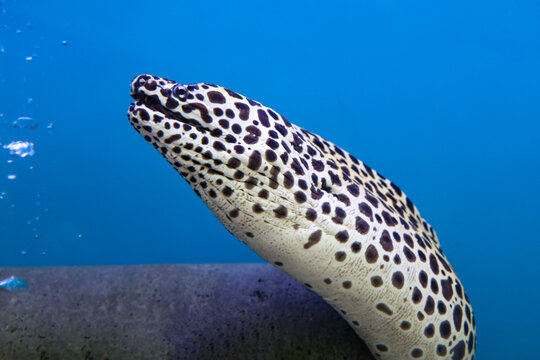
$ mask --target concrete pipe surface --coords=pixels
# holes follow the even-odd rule
[[[111,360],[124,359],[235,359],[322,359],[374,360],[366,346],[337,312],[316,295],[279,270],[267,264],[178,264],[174,265],[150,265],[20,268],[0,268],[0,280],[13,276],[24,280],[29,286],[28,290],[16,293],[0,290],[0,360],[47,359],[107,359]]]

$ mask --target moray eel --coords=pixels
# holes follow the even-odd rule
[[[349,153],[321,137],[294,125],[277,112],[226,88],[206,83],[187,85],[149,75],[141,75],[133,81],[131,94],[135,101],[129,108],[128,117],[135,130],[157,149],[183,177],[229,231],[263,258],[321,296],[342,315],[364,341],[376,359],[475,359],[475,323],[471,305],[460,281],[441,249],[437,235],[400,188]]]

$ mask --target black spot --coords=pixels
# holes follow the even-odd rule
[[[235,152],[239,154],[240,154],[244,153],[245,149],[243,146],[239,145],[235,145],[234,148]]]
[[[232,195],[234,191],[233,189],[228,186],[225,186],[222,191],[222,192],[224,195],[224,196],[228,197]]]
[[[322,230],[317,230],[312,233],[311,234],[308,239],[308,242],[304,244],[304,249],[308,249],[313,246],[319,242],[322,236]]]
[[[287,189],[289,189],[293,187],[294,183],[294,177],[290,171],[288,171],[283,174],[284,178],[283,180],[284,182],[284,187]]]
[[[409,234],[404,234],[403,237],[404,241],[406,242],[408,246],[414,249],[414,244],[413,240]]]
[[[378,252],[374,245],[369,245],[367,249],[366,248],[365,257],[367,262],[373,264],[371,263],[375,263],[378,259]]]
[[[433,273],[436,275],[439,273],[439,265],[436,258],[433,254],[430,254],[429,259],[430,267]]]
[[[349,237],[348,231],[347,230],[343,230],[336,233],[335,237],[339,242],[344,243],[348,241]]]
[[[285,152],[281,154],[280,157],[283,163],[283,164],[287,164],[288,160],[288,154]]]
[[[456,292],[461,299],[463,299],[463,293],[461,285],[458,281],[456,281],[455,286],[455,288]]]
[[[256,151],[253,151],[249,158],[248,163],[248,168],[252,169],[253,170],[258,170],[262,163],[262,160],[260,152],[258,150],[254,150]]]
[[[286,128],[280,124],[275,124],[275,129],[284,136],[286,136],[288,132]]]
[[[169,109],[173,109],[177,107],[180,104],[177,101],[170,97],[169,97],[166,102],[165,106]]]
[[[267,199],[269,198],[269,194],[268,190],[264,189],[262,189],[258,194],[259,197],[262,198]]]
[[[393,315],[393,311],[384,303],[379,303],[376,305],[376,309],[390,316]]]
[[[437,254],[437,259],[438,257],[439,261],[443,266],[446,270],[447,271],[452,272],[452,271],[448,263],[447,262],[441,255]]]
[[[394,287],[401,290],[404,284],[404,276],[402,272],[398,271],[397,271],[393,273],[392,278],[392,283]]]
[[[239,214],[239,210],[237,209],[233,209],[235,210],[231,210],[229,213],[229,216],[232,218],[236,218]]]
[[[377,351],[378,350],[382,352],[386,352],[388,351],[388,347],[386,345],[382,344],[376,344]]]
[[[239,111],[239,118],[242,120],[246,120],[249,118],[249,114],[250,110],[249,106],[245,104],[240,102],[236,102],[235,105],[236,107]]]
[[[227,161],[227,166],[230,168],[236,168],[240,166],[241,165],[241,161],[239,159],[232,157]]]
[[[447,352],[447,349],[445,345],[439,344],[438,343],[436,350],[438,356],[442,357],[446,356]]]
[[[294,193],[295,201],[298,203],[302,203],[306,202],[307,198],[304,192],[302,191],[298,191]]]
[[[386,211],[384,210],[382,213],[383,218],[386,224],[386,225],[391,227],[397,225],[398,222],[397,219],[392,216]]]
[[[260,213],[264,212],[264,210],[260,204],[254,204],[252,207],[253,212],[256,213]]]
[[[367,204],[367,203],[363,202],[359,204],[359,208],[360,212],[370,219],[372,222],[373,220],[373,215],[371,207]]]
[[[336,216],[341,218],[345,218],[346,217],[346,213],[342,208],[338,207],[336,207],[335,212]]]
[[[466,349],[465,342],[462,340],[456,344],[451,350],[450,352],[453,353],[452,356],[452,360],[463,360],[465,356],[465,351]]]
[[[175,141],[179,140],[181,137],[181,135],[179,134],[174,134],[164,140],[165,145],[166,144],[170,144]]]
[[[329,214],[331,211],[331,207],[329,203],[328,202],[324,202],[322,206],[322,212],[325,214]]]
[[[214,108],[213,111],[214,115],[218,116],[222,116],[224,112],[223,111],[221,108]],[[227,125],[228,123],[228,121],[226,120],[219,120],[222,121],[227,121]],[[228,125],[227,126],[228,128]]]
[[[338,175],[331,171],[328,171],[329,176],[332,184],[333,185],[341,186],[341,181]]]
[[[404,246],[403,251],[405,256],[410,263],[411,261],[411,263],[416,261],[416,256],[412,251],[411,249],[406,246]]]
[[[364,220],[361,217],[357,216],[356,219],[356,231],[357,231],[361,234],[366,234],[369,232],[370,228],[369,224]]]
[[[306,219],[310,221],[315,221],[317,217],[317,211],[315,209],[309,208],[306,212]]]
[[[276,161],[277,159],[277,155],[273,150],[267,149],[265,152],[265,157],[267,161],[272,162]]]
[[[461,330],[462,322],[462,318],[463,314],[462,309],[460,305],[456,305],[453,311],[453,316],[454,326],[458,332]]]
[[[447,310],[445,303],[439,300],[437,304],[437,307],[439,314],[443,315],[444,314],[448,311]]]
[[[450,337],[451,333],[451,328],[450,323],[446,320],[440,324],[440,326],[439,331],[442,338],[447,339]]]
[[[335,253],[335,257],[336,261],[341,262],[345,260],[346,258],[346,253],[343,251],[339,251]]]
[[[232,97],[239,99],[243,99],[243,97],[237,93],[231,90],[224,88],[225,91]]]
[[[414,348],[411,352],[411,356],[414,358],[419,358],[423,356],[423,350],[419,348]]]
[[[303,169],[301,165],[295,157],[290,165],[293,170],[294,170],[297,175],[303,175],[305,174]]]
[[[279,206],[279,207],[273,210],[277,218],[285,218],[287,215],[288,211],[286,207],[282,205]]]
[[[244,182],[245,186],[247,189],[251,189],[255,187],[258,183],[257,179],[254,177],[250,177],[249,179]]]
[[[410,329],[411,327],[411,323],[408,321],[405,320],[400,323],[400,327],[401,329],[406,331]]]
[[[421,285],[425,288],[427,287],[428,277],[427,273],[425,271],[421,270],[419,273],[419,280]]]
[[[380,238],[380,243],[382,247],[385,251],[389,252],[393,250],[393,244],[390,236],[387,230],[384,230]]]
[[[432,315],[434,312],[435,303],[433,298],[430,296],[428,296],[426,302],[424,309],[425,313],[429,315]]]
[[[371,205],[375,207],[376,208],[378,208],[378,200],[376,198],[369,194],[366,194],[366,200],[371,203]]]
[[[421,292],[416,286],[413,290],[412,295],[412,297],[411,297],[414,304],[418,304],[422,299],[422,297],[423,297]]]
[[[322,172],[324,169],[324,163],[321,161],[314,159],[313,158],[311,162],[314,169],[315,170],[319,172]]]
[[[370,280],[373,287],[379,287],[383,285],[383,281],[381,277],[379,276],[372,276]]]
[[[264,110],[262,109],[258,109],[257,112],[259,120],[263,126],[268,127],[266,128],[270,127],[270,122],[269,124],[268,116]]]
[[[442,293],[444,298],[449,301],[452,297],[453,296],[453,292],[452,283],[453,283],[452,278],[449,277],[446,279],[441,280],[441,285]]]
[[[471,330],[470,336],[469,334],[468,345],[468,351],[471,352],[472,352],[473,347],[475,344],[474,334]]]
[[[246,135],[245,135],[243,139],[243,140],[246,144],[250,144],[251,145],[257,143],[259,139],[259,137],[251,133],[250,133]]]
[[[338,200],[348,206],[352,205],[351,204],[350,200],[347,195],[343,194],[337,194],[339,195],[335,195]]]
[[[215,103],[223,104],[227,101],[226,100],[224,96],[221,92],[215,91],[209,91],[207,94],[208,98],[210,102]]]
[[[431,289],[434,294],[438,294],[439,290],[439,288],[437,280],[434,278],[432,278],[431,281]]]
[[[231,130],[236,134],[240,134],[242,132],[242,128],[238,123],[237,125],[236,123],[231,126]]]
[[[279,148],[279,143],[274,140],[269,138],[266,142],[267,145],[271,148],[275,150],[278,148]]]
[[[221,142],[219,141],[215,141],[213,144],[213,148],[217,151],[225,151],[226,149],[225,145]]]
[[[351,184],[347,186],[347,191],[348,189],[349,193],[355,197],[358,197],[359,195],[359,187],[355,184]]]
[[[352,282],[350,281],[343,281],[342,284],[343,288],[348,289],[350,289],[352,286]]]
[[[394,184],[395,183],[390,183],[391,186],[399,197],[400,196],[402,195],[402,192],[399,187]]]

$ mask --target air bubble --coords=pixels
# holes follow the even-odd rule
[[[20,117],[12,122],[12,126],[15,128],[23,128],[31,130],[33,130],[39,126],[39,122],[31,117],[27,117],[23,116],[24,117]],[[32,100],[32,98],[29,98],[29,100]],[[28,102],[28,99],[27,102],[29,103],[32,101]]]
[[[32,142],[22,141],[14,141],[7,145],[4,145],[3,148],[9,150],[10,154],[10,155],[14,155],[18,156],[22,158],[29,156],[33,156],[35,153],[34,149],[34,145]]]

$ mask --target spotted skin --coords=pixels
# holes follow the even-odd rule
[[[135,130],[151,143],[186,180],[228,230],[262,257],[320,295],[344,317],[368,346],[376,359],[475,359],[475,322],[469,300],[454,270],[442,252],[437,235],[410,200],[397,186],[347,152],[328,141],[293,124],[273,110],[225,88],[209,84],[184,85],[149,75],[142,75],[133,80],[131,96],[136,100],[129,108],[128,117]]]

